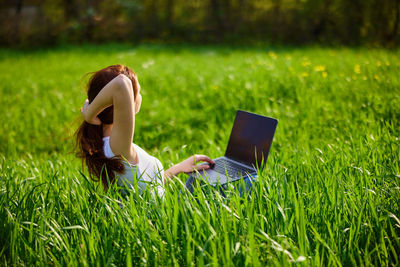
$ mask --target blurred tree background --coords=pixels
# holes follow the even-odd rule
[[[0,46],[35,46],[68,43],[122,41],[134,41],[213,43],[219,42],[242,43],[261,42],[298,44],[313,43],[359,45],[366,44],[392,46],[400,42],[399,25],[400,0],[3,0],[0,5]]]

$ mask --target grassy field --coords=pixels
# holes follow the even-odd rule
[[[361,265],[392,266],[400,265],[400,54],[396,51],[361,48],[276,47],[250,48],[213,47],[103,45],[99,46],[67,47],[37,51],[0,50],[0,196],[0,265],[159,265],[299,265],[324,266]],[[117,63],[129,65],[139,76],[143,98],[142,109],[137,116],[134,142],[161,160],[165,168],[195,153],[217,157],[224,153],[236,110],[242,109],[280,119],[265,171],[259,174],[259,182],[251,195],[241,197],[229,188],[227,199],[207,186],[191,195],[178,193],[187,176],[183,174],[168,187],[165,203],[132,194],[127,198],[121,198],[116,190],[104,193],[99,185],[89,180],[78,159],[74,157],[72,136],[80,121],[80,108],[85,99],[86,73]]]

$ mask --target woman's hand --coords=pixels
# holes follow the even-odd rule
[[[82,109],[81,107],[81,113],[85,121],[88,123],[96,125],[101,125],[101,123],[100,119],[96,116],[94,118],[90,118],[89,113],[89,100],[86,99],[84,105]]]
[[[201,170],[205,170],[210,168],[210,164],[215,164],[215,162],[208,157],[204,155],[193,155],[185,160],[173,166],[164,172],[164,183],[165,183],[174,176],[182,172],[189,173],[190,173],[196,170],[200,171]],[[196,164],[203,161],[210,163],[208,164]]]
[[[181,172],[189,173],[198,170],[198,171],[203,170],[209,169],[211,164],[215,164],[215,162],[208,157],[204,155],[194,155],[179,163],[178,165]],[[205,162],[210,163],[208,164],[196,164],[200,162]]]

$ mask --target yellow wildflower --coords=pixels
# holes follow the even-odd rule
[[[387,60],[385,64],[387,65],[385,66],[390,66],[390,64]]]
[[[307,77],[310,75],[306,72],[302,72],[301,75],[303,77]]]
[[[302,64],[303,67],[307,67],[307,66],[311,65],[311,62],[307,60],[305,61],[303,61]]]
[[[328,74],[325,70],[323,73],[322,71],[322,77],[325,78],[329,75]]]
[[[277,57],[277,55],[272,51],[271,50],[268,54],[272,59],[276,59]]]
[[[358,64],[357,63],[354,67],[354,71],[356,74],[360,74],[361,72],[360,65]]]
[[[367,76],[363,76],[363,80],[367,80]]]
[[[378,68],[379,67],[382,65],[381,61],[378,61],[377,64]]]
[[[319,72],[325,72],[326,68],[325,66],[321,65],[317,65],[316,67],[315,65],[314,71]]]
[[[375,80],[379,80],[379,76],[376,74],[375,73],[374,78]]]

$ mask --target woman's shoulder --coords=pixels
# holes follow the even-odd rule
[[[142,148],[133,142],[132,144],[138,156],[139,160],[139,165],[143,166],[154,165],[156,165],[160,170],[162,167],[162,165],[160,161],[155,157],[150,155]],[[106,157],[111,158],[115,156],[115,155],[112,151],[109,141],[109,136],[105,137],[103,137],[104,146],[103,147],[104,153]]]
[[[152,156],[149,154],[142,148],[136,144],[134,143],[132,143],[136,152],[139,156],[139,160],[143,158],[144,159],[149,160],[153,160],[159,162],[159,161],[156,157]]]
[[[150,156],[146,151],[136,144],[134,143],[132,143],[133,146],[137,154],[138,153],[142,155]]]
[[[111,158],[115,156],[110,145],[110,136],[107,136],[102,138],[103,140],[103,150],[106,157]],[[137,153],[142,156],[146,156],[144,157],[150,156],[148,153],[138,146],[136,144],[132,143],[133,146],[136,152]]]
[[[139,165],[144,166],[144,165],[148,166],[151,165],[154,169],[154,170],[158,169],[159,170],[163,169],[163,167],[160,161],[160,160],[155,157],[150,155],[143,149],[139,146],[134,143],[133,143],[135,150],[139,157]]]

